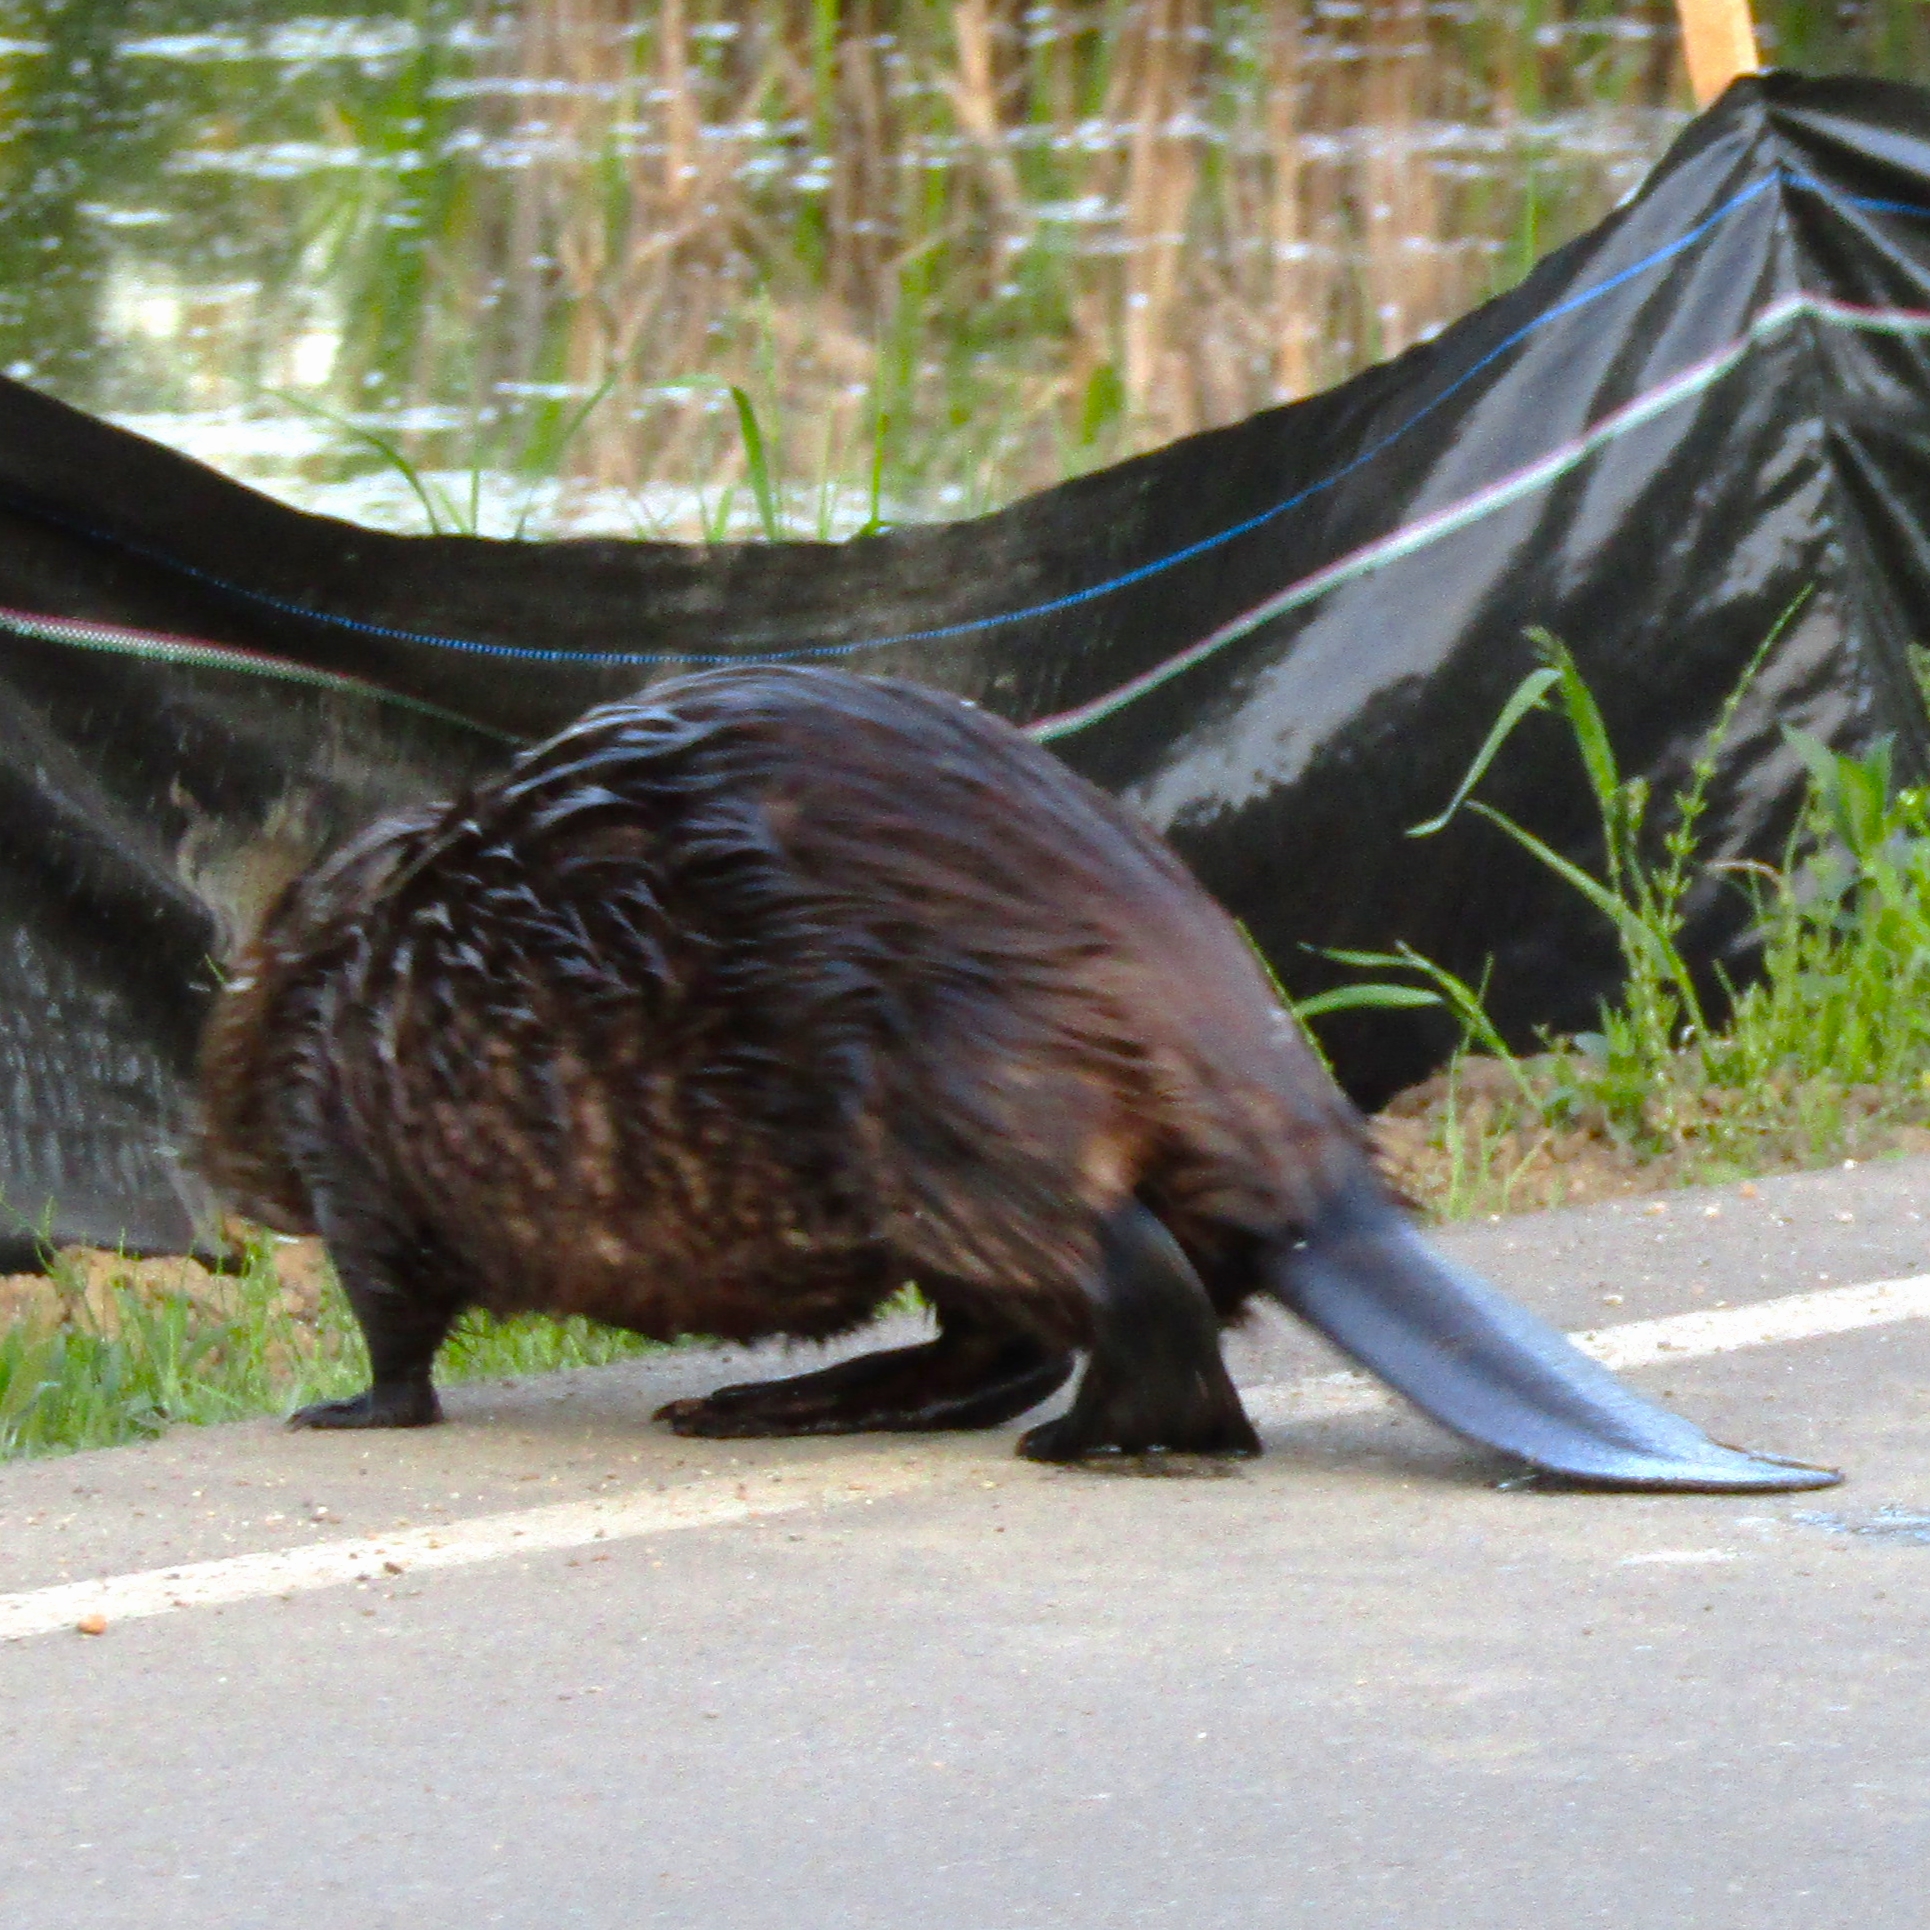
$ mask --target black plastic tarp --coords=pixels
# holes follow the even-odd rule
[[[293,511],[182,457],[13,384],[0,386],[0,1069],[6,1092],[0,1176],[10,1226],[158,1249],[187,1243],[200,1203],[177,1154],[195,1036],[221,935],[283,863],[392,804],[436,794],[594,702],[698,663],[779,657],[912,677],[956,690],[1023,722],[1168,833],[1302,995],[1340,975],[1313,947],[1411,945],[1471,978],[1490,966],[1490,1009],[1510,1033],[1584,1024],[1618,981],[1612,933],[1583,902],[1476,818],[1420,843],[1403,831],[1439,810],[1531,656],[1530,625],[1564,638],[1596,690],[1629,768],[1671,793],[1756,646],[1806,592],[1738,715],[1704,826],[1706,857],[1777,856],[1803,781],[1777,726],[1791,722],[1846,750],[1892,734],[1909,769],[1930,750],[1908,652],[1930,620],[1930,95],[1893,84],[1774,75],[1743,81],[1685,134],[1634,201],[1438,338],[1328,393],[1178,443],[966,523],[898,530],[846,543],[718,546],[389,536]],[[1583,862],[1598,836],[1575,754],[1553,720],[1533,720],[1507,748],[1483,794]],[[1323,1035],[1345,1084],[1369,1104],[1433,1065],[1453,1038],[1434,1014],[1341,1017]],[[1712,884],[1694,898],[1686,948],[1705,961],[1737,946],[1742,903]]]

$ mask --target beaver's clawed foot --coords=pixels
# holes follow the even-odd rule
[[[731,1438],[881,1431],[930,1431],[991,1427],[1017,1417],[1055,1392],[1072,1372],[1073,1358],[1022,1336],[994,1334],[953,1322],[933,1342],[865,1355],[809,1374],[765,1382],[726,1386],[707,1396],[679,1399],[659,1408],[656,1417],[682,1436]]]
[[[288,1416],[288,1427],[304,1429],[357,1429],[418,1427],[434,1424],[443,1418],[434,1388],[426,1382],[393,1383],[374,1387],[355,1397],[311,1404]]]
[[[1017,1450],[1021,1457],[1044,1463],[1111,1463],[1134,1457],[1208,1457],[1217,1459],[1250,1458],[1263,1452],[1257,1436],[1243,1411],[1213,1415],[1206,1425],[1177,1439],[1136,1438],[1147,1430],[1135,1430],[1135,1438],[1113,1440],[1097,1437],[1075,1407],[1074,1411],[1034,1427],[1020,1437]],[[1153,1433],[1175,1433],[1170,1427]]]

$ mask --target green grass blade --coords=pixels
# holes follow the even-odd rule
[[[270,389],[263,392],[275,399],[327,422],[336,429],[375,451],[399,473],[416,497],[428,522],[431,535],[448,533],[443,517],[416,467],[387,439],[354,423],[336,412],[288,392]]]
[[[868,502],[866,519],[856,535],[875,535],[886,527],[882,513],[883,489],[888,438],[891,430],[891,414],[881,409],[876,416],[868,483]]]
[[[1479,1043],[1487,1052],[1507,1064],[1530,1101],[1535,1100],[1513,1055],[1485,1009],[1486,973],[1480,988],[1472,986],[1456,974],[1402,941],[1397,949],[1404,963],[1430,980],[1439,989],[1444,1004],[1457,1016],[1468,1039]]]
[[[1295,1023],[1302,1039],[1331,1076],[1334,1070],[1318,1039],[1282,983],[1271,961],[1244,922],[1236,919],[1235,926],[1283,1010]]]
[[[1514,690],[1445,809],[1435,818],[1407,829],[1406,836],[1417,838],[1436,834],[1451,821],[1485,773],[1521,720],[1531,711],[1545,707],[1546,692],[1560,680],[1560,671],[1549,666],[1530,673]]]
[[[780,540],[781,530],[765,439],[750,396],[739,384],[726,384],[737,414],[745,451],[749,480],[765,539],[774,542]]]
[[[615,388],[621,370],[612,370],[571,416],[548,454],[552,471],[560,469],[562,458],[597,408]],[[542,479],[538,477],[527,489],[511,533],[519,541],[524,537]]]
[[[1423,987],[1369,982],[1333,988],[1294,1003],[1291,1010],[1303,1021],[1330,1012],[1357,1009],[1402,1009],[1440,1006],[1443,1002],[1439,994]]]
[[[1566,646],[1546,630],[1535,629],[1529,634],[1559,679],[1563,706],[1606,827],[1614,822],[1621,783],[1619,769],[1599,705]]]
[[[1555,851],[1505,814],[1477,800],[1468,808],[1490,819],[1612,921],[1629,949],[1643,953],[1663,976],[1673,979],[1684,969],[1674,950],[1644,923],[1631,906],[1604,885]]]
[[[1364,968],[1401,967],[1410,962],[1402,951],[1362,951],[1339,948],[1312,948],[1321,956],[1337,962]]]

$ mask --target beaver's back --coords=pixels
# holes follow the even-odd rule
[[[1352,1117],[1279,1011],[1238,933],[1163,847],[1115,804],[1014,730],[951,697],[835,673],[766,669],[704,674],[593,713],[430,821],[412,820],[355,876],[327,872],[286,902],[259,947],[249,1016],[281,1091],[275,1132],[307,1183],[373,1190],[468,1273],[485,1304],[583,1310],[657,1332],[820,1332],[860,1316],[906,1267],[1036,1301],[1039,1322],[1065,1332],[1081,1321],[1092,1208],[1138,1188],[1179,1223],[1275,1226],[1302,1208],[1328,1162],[1353,1145]]]

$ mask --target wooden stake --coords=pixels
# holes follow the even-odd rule
[[[1760,63],[1748,0],[1677,0],[1682,25],[1684,50],[1697,107],[1706,107],[1740,74],[1757,71]]]

